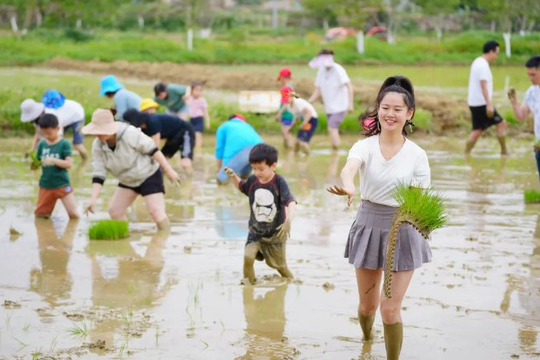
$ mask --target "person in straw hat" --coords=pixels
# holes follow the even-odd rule
[[[91,122],[82,129],[83,134],[96,136],[92,148],[93,160],[92,191],[90,199],[86,207],[86,212],[94,213],[94,206],[102,188],[108,171],[119,180],[119,185],[111,199],[108,210],[112,219],[125,219],[127,209],[139,195],[143,196],[148,210],[152,218],[160,229],[169,229],[169,221],[165,211],[164,192],[162,169],[172,183],[179,183],[179,177],[169,164],[162,152],[157,147],[153,140],[138,129],[123,122],[115,122],[113,111],[104,109],[97,109],[93,114]]]

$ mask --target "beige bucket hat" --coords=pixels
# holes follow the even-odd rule
[[[114,135],[117,131],[117,124],[111,111],[106,109],[98,109],[93,113],[91,121],[88,125],[84,126],[81,130],[83,134],[92,135]]]
[[[21,116],[20,120],[23,122],[28,122],[36,120],[43,112],[45,108],[44,104],[36,101],[32,99],[25,99],[21,104]]]

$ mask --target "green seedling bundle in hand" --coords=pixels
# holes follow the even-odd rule
[[[532,189],[528,189],[524,191],[524,199],[525,203],[530,204],[536,203],[540,203],[540,191]]]
[[[92,225],[89,230],[89,236],[90,240],[116,240],[123,239],[129,237],[129,226],[128,222],[120,220],[101,220]]]
[[[41,162],[37,157],[36,151],[33,151],[28,154],[31,160],[31,164],[30,166],[31,170],[36,170],[41,167]]]
[[[447,220],[443,198],[431,189],[425,189],[404,184],[400,184],[395,190],[394,197],[399,204],[399,208],[394,217],[391,225],[386,253],[385,274],[384,279],[383,290],[385,295],[388,299],[392,298],[391,292],[397,236],[401,225],[407,223],[413,226],[427,240],[431,232],[444,226]]]

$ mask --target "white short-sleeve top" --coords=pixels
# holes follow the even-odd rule
[[[379,142],[379,134],[356,142],[349,152],[348,159],[356,159],[361,162],[360,169],[360,187],[362,199],[375,203],[395,207],[399,206],[393,197],[394,189],[401,183],[426,188],[430,187],[430,168],[426,152],[412,141],[406,139],[404,144],[400,151],[390,160],[386,160],[381,153]]]

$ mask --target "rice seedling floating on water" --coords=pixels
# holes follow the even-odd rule
[[[129,237],[129,227],[128,222],[120,220],[101,220],[92,225],[89,230],[89,236],[90,240],[116,240],[125,238]]]
[[[399,208],[393,219],[389,234],[387,249],[383,289],[385,295],[389,300],[392,296],[391,289],[393,274],[396,244],[399,228],[402,224],[407,223],[411,225],[422,234],[427,241],[431,232],[445,225],[447,218],[443,199],[431,189],[427,189],[401,184],[395,190],[394,197],[399,204]]]
[[[529,204],[534,203],[540,203],[540,191],[531,189],[528,189],[524,191],[524,199],[525,203]]]

